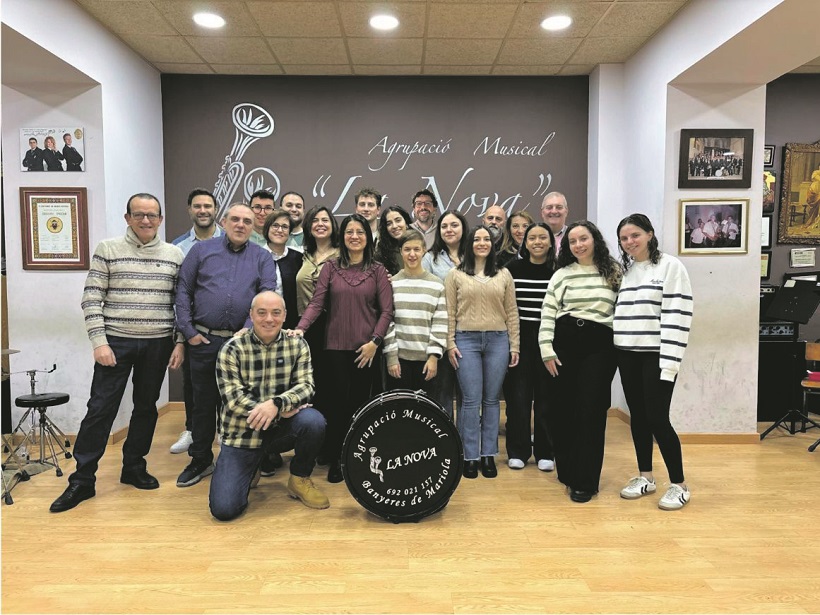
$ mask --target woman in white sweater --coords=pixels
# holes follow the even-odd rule
[[[687,272],[679,260],[660,251],[651,221],[644,214],[633,214],[621,220],[617,230],[625,273],[616,304],[614,320],[614,340],[621,380],[631,417],[631,429],[640,475],[632,478],[621,491],[621,498],[636,499],[656,491],[652,468],[653,438],[657,442],[667,468],[671,485],[658,504],[663,511],[681,509],[691,499],[684,477],[680,440],[670,422],[670,406],[675,382],[688,339],[693,310],[692,290]]]

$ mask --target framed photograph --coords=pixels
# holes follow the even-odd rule
[[[64,172],[81,172],[85,171],[84,129],[80,127],[66,127],[20,128],[21,170],[27,172],[47,172],[51,171]]]
[[[783,164],[781,178],[781,189],[778,237],[778,243],[820,245],[820,142],[811,144],[786,143],[782,153]]]
[[[750,188],[753,145],[753,129],[681,129],[678,188]]]
[[[763,213],[773,213],[775,209],[775,198],[776,174],[772,172],[764,170],[763,177]]]
[[[683,255],[718,254],[744,254],[748,252],[748,213],[750,199],[680,199],[679,237],[679,254]]]
[[[53,188],[20,187],[21,220],[23,251],[23,268],[27,270],[87,270],[89,266],[88,224],[87,213],[87,188]]]
[[[774,163],[775,150],[776,146],[772,145],[764,145],[764,167],[773,167]]]
[[[772,245],[772,216],[763,216],[762,220],[761,235],[761,249],[771,249]]]
[[[771,270],[771,252],[761,252],[761,267],[760,276],[762,280],[767,280],[770,278]]]

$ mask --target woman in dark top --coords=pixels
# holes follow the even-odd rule
[[[283,325],[283,329],[293,329],[298,322],[298,315],[296,293],[296,276],[302,265],[303,254],[296,250],[288,248],[286,244],[290,236],[290,224],[289,213],[284,210],[276,210],[267,217],[263,230],[263,235],[267,241],[267,248],[271,253],[278,267],[281,278],[283,297],[285,301],[287,314]]]
[[[326,414],[327,424],[325,439],[331,463],[328,474],[328,482],[341,482],[343,478],[340,459],[343,441],[357,409],[369,399],[373,372],[370,368],[377,351],[386,334],[393,315],[393,301],[392,288],[385,267],[374,260],[372,236],[368,222],[357,213],[343,219],[340,230],[342,239],[337,260],[327,262],[321,271],[313,298],[292,335],[300,335],[309,330],[323,312],[327,312],[326,342],[327,380],[333,395],[334,405]]]
[[[387,208],[381,216],[379,222],[379,237],[375,254],[375,260],[383,265],[391,275],[395,275],[403,268],[403,264],[398,241],[406,230],[410,227],[411,219],[408,213],[400,207],[392,206]]]
[[[505,267],[511,262],[519,259],[519,250],[523,243],[524,234],[527,228],[534,223],[534,220],[528,211],[521,211],[513,212],[507,220],[505,238],[499,249],[497,260],[500,267]]]
[[[43,150],[43,159],[46,163],[47,171],[64,171],[61,160],[64,160],[64,156],[60,151],[56,149],[56,144],[54,138],[51,136],[47,136],[44,142],[45,147]]]
[[[513,278],[520,325],[520,355],[518,365],[508,369],[503,389],[506,402],[506,445],[508,457],[508,466],[513,469],[523,469],[533,452],[539,469],[546,472],[554,470],[554,458],[550,436],[547,427],[547,412],[548,395],[547,382],[550,377],[542,360],[538,340],[542,304],[555,267],[554,235],[546,223],[541,222],[528,227],[521,238],[520,258],[508,263],[507,268]]]

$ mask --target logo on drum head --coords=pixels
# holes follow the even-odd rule
[[[369,466],[371,472],[379,476],[380,482],[384,482],[384,478],[383,471],[379,467],[382,461],[381,457],[376,455],[377,451],[377,447],[369,447],[370,457],[370,462]]]

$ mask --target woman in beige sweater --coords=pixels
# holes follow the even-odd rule
[[[518,363],[519,349],[519,325],[513,278],[506,269],[498,269],[490,231],[484,226],[478,226],[469,233],[463,263],[446,275],[445,288],[448,317],[448,356],[457,374],[462,393],[462,400],[458,410],[457,423],[464,447],[465,464],[463,473],[465,478],[476,478],[480,462],[482,475],[493,479],[497,474],[494,457],[498,452],[498,435],[500,415],[499,396],[508,365],[513,367]]]

